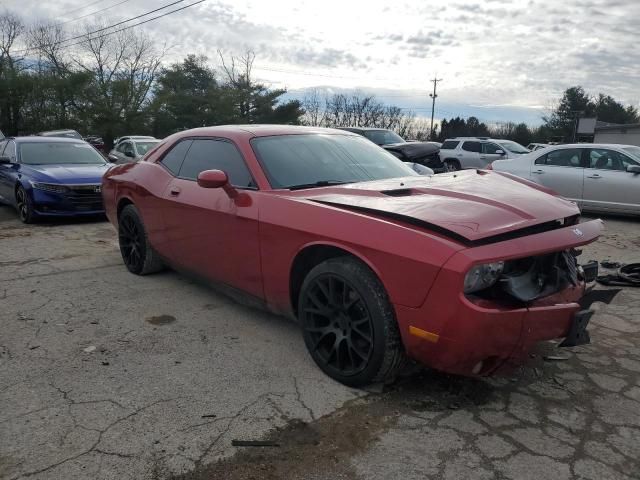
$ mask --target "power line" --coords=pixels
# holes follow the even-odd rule
[[[179,0],[164,6],[106,27],[80,35],[62,40],[46,46],[50,47],[64,44],[70,41],[82,38],[82,41],[70,44],[62,45],[66,48],[82,44],[88,41],[98,39],[136,27],[152,21],[191,7],[198,4],[202,3],[207,0],[200,0],[157,16],[120,29],[108,32],[102,35],[91,37],[91,35],[110,29],[114,27],[148,15],[186,0]],[[37,51],[37,48],[28,48],[12,52],[17,54],[33,51]]]
[[[97,0],[93,2],[88,4],[66,12],[68,14],[76,12],[84,9],[94,5],[102,2],[104,0]]]
[[[115,7],[127,2],[131,0],[122,0],[120,2],[90,13],[62,22],[55,24],[58,25],[63,25],[97,14]],[[99,2],[94,2],[92,5]]]

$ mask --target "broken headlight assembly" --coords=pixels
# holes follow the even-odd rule
[[[471,268],[466,275],[464,281],[464,293],[471,293],[486,289],[494,285],[498,281],[504,269],[504,262],[502,261],[491,263],[476,265]]]

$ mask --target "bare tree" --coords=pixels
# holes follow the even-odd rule
[[[105,142],[109,147],[115,135],[134,126],[139,118],[142,108],[150,99],[151,88],[159,71],[164,51],[158,51],[152,41],[145,34],[131,30],[127,30],[108,35],[93,35],[89,33],[100,28],[100,25],[86,25],[84,37],[71,57],[75,69],[87,74],[91,79],[88,95],[89,101],[84,109],[94,122],[105,134]]]
[[[11,50],[19,36],[24,32],[25,28],[24,24],[21,18],[15,14],[8,11],[6,11],[0,15],[0,72],[5,64],[9,69],[14,70],[15,68],[15,60],[11,53]]]

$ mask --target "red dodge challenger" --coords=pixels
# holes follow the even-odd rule
[[[594,279],[594,265],[579,267],[576,248],[594,241],[604,228],[600,219],[580,224],[578,206],[531,182],[495,172],[473,170],[421,177],[394,156],[360,136],[339,130],[287,126],[253,125],[203,128],[178,133],[165,139],[140,162],[114,167],[104,175],[103,194],[107,215],[118,231],[120,248],[125,265],[134,274],[145,275],[169,266],[201,277],[237,298],[298,319],[311,357],[326,374],[347,385],[358,386],[391,379],[408,357],[433,368],[460,375],[488,375],[522,357],[539,341],[563,337],[566,347],[589,342],[586,325],[592,312],[579,308],[586,281]]]

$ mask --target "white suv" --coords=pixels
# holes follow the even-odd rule
[[[440,158],[444,165],[446,171],[456,171],[462,169],[471,169],[478,168],[483,169],[495,160],[502,159],[515,158],[530,151],[518,143],[508,140],[491,139],[484,137],[457,137],[457,138],[445,140],[440,150]]]

